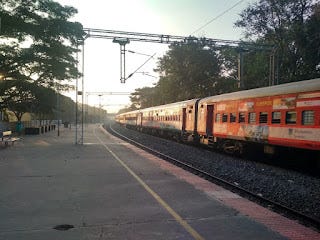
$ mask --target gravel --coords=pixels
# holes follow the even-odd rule
[[[295,210],[320,220],[320,179],[316,177],[290,170],[288,170],[258,162],[245,160],[237,157],[233,157],[212,151],[208,149],[182,144],[172,141],[142,133],[122,127],[117,124],[113,124],[112,128],[118,132],[142,144],[207,172],[213,175],[240,186],[245,189],[260,195],[275,202],[280,203]]]

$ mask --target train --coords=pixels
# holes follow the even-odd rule
[[[210,147],[219,149],[231,154],[242,154],[245,147],[251,145],[260,146],[264,153],[273,154],[280,148],[299,149],[304,149],[316,152],[320,150],[320,78],[313,79],[235,92],[195,99],[146,108],[119,114],[115,118],[116,122],[128,127],[173,138],[179,141],[189,142],[206,145]]]

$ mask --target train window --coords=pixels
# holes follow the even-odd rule
[[[228,115],[224,113],[222,116],[222,122],[227,122],[228,120]]]
[[[249,123],[256,123],[256,113],[254,112],[250,112],[249,115]]]
[[[230,123],[232,123],[236,122],[236,113],[230,113]]]
[[[297,114],[295,111],[288,111],[290,112],[286,112],[286,124],[296,124]]]
[[[302,125],[314,125],[314,111],[310,110],[305,110],[307,111],[302,111]]]
[[[272,124],[280,124],[281,122],[281,112],[272,112]]]
[[[243,113],[239,113],[239,123],[244,123],[245,121],[245,113],[241,112]]]
[[[215,122],[221,122],[221,115],[222,114],[218,113],[217,112]]]
[[[260,112],[259,119],[259,123],[267,123],[268,121],[268,113],[266,112]]]

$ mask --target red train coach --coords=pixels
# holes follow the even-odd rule
[[[198,122],[197,127],[197,131],[199,135],[200,143],[223,148],[227,152],[241,152],[244,144],[248,142],[254,142],[263,144],[265,153],[274,153],[276,146],[290,147],[314,150],[320,150],[320,79],[314,79],[267,87],[248,90],[204,98],[199,101],[197,115]]]

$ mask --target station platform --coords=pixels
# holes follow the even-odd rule
[[[100,125],[87,125],[84,130],[84,144],[75,144],[75,128],[61,128],[59,137],[56,130],[42,135],[23,136],[23,139],[11,146],[0,149],[0,239],[11,240],[21,239],[26,240],[69,240],[122,239],[142,240],[146,239],[163,240],[179,239],[248,240],[254,239],[265,240],[282,240],[286,239],[303,240],[320,239],[319,233],[257,205],[239,196],[168,163],[109,134]]]

